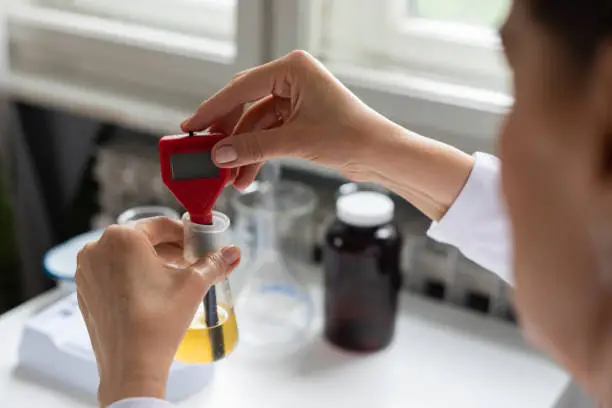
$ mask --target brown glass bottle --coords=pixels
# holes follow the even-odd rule
[[[344,349],[353,351],[372,352],[386,348],[392,341],[395,329],[399,291],[401,287],[400,255],[402,248],[402,237],[393,222],[394,206],[390,198],[380,193],[372,192],[355,192],[339,198],[337,204],[337,217],[327,230],[323,252],[325,273],[325,337],[332,343]]]

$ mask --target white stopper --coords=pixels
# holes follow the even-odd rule
[[[383,194],[375,192],[364,191],[354,193],[340,197],[337,201],[336,209],[338,218],[343,222],[349,225],[357,227],[374,227],[386,224],[392,221],[394,216],[394,203],[391,198]]]

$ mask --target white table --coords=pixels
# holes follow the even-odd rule
[[[218,365],[213,384],[199,395],[179,404],[185,408],[242,408],[256,406],[286,408],[338,407],[348,405],[354,408],[454,408],[558,408],[561,403],[560,399],[571,383],[571,377],[548,360],[526,346],[519,332],[511,326],[404,294],[394,345],[385,351],[371,356],[361,356],[344,353],[319,340],[310,347],[305,356],[285,364],[263,366],[245,362],[238,353]],[[94,407],[96,401],[59,391],[50,385],[27,380],[15,372],[18,344],[24,322],[36,311],[60,297],[61,293],[56,290],[39,297],[0,318],[0,408],[29,408],[34,407],[61,408]]]

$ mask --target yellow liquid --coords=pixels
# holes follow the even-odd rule
[[[236,347],[238,340],[238,331],[236,317],[233,308],[227,308],[222,305],[218,305],[217,307],[220,324],[210,328],[206,326],[202,309],[199,310],[191,325],[181,343],[175,356],[175,360],[180,362],[194,364],[207,364],[221,359],[230,354]]]

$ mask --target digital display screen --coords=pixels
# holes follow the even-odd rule
[[[220,172],[218,167],[216,167],[212,160],[211,152],[206,151],[202,152],[195,152],[176,154],[170,156],[170,161],[172,172],[172,178],[176,181],[198,179],[208,179],[220,177]]]

